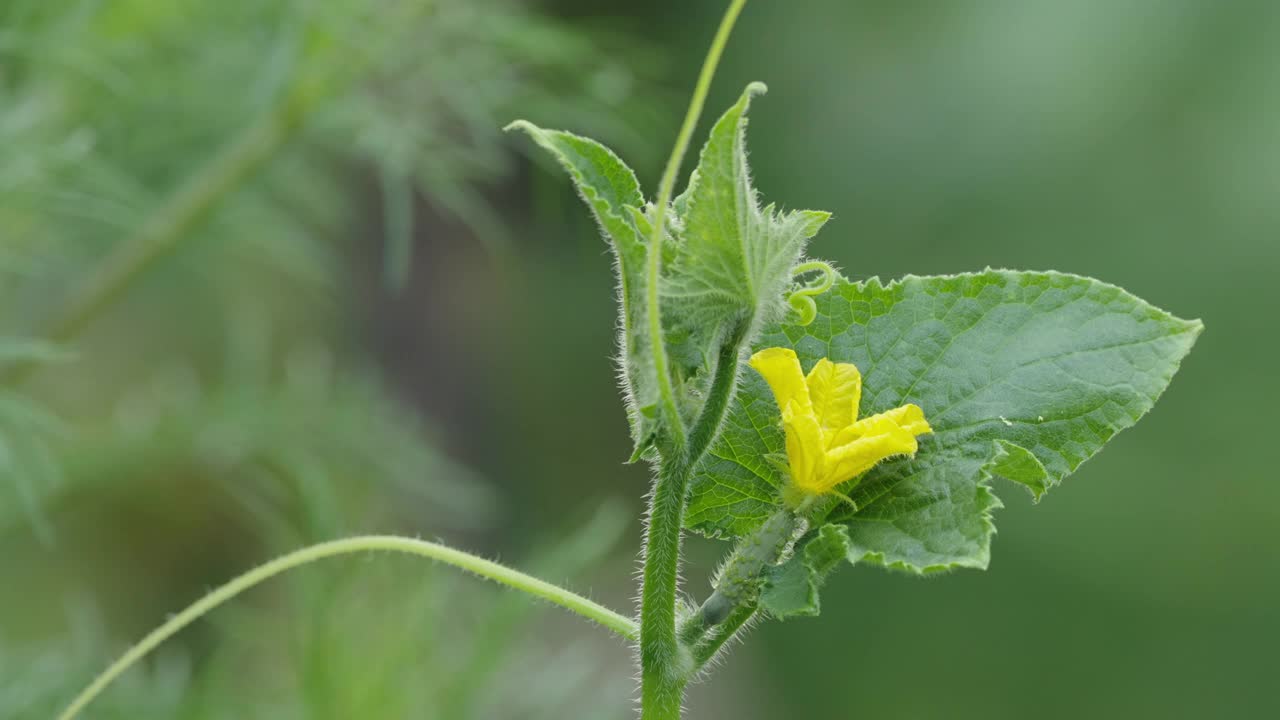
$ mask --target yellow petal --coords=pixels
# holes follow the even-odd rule
[[[885,459],[893,456],[914,454],[919,449],[915,436],[891,421],[884,420],[877,423],[876,431],[831,451],[827,455],[827,472],[821,483],[825,491],[864,473]]]
[[[769,385],[779,408],[784,409],[794,402],[797,414],[812,415],[813,410],[808,388],[800,363],[794,351],[787,348],[769,348],[755,353],[750,359],[749,364],[760,373]]]
[[[782,413],[783,424],[786,440],[786,446],[793,484],[800,488],[814,492],[823,492],[818,489],[826,462],[822,433],[817,421],[811,412],[803,412],[796,402],[789,402]]]
[[[864,418],[837,432],[827,446],[831,448],[840,447],[865,436],[887,431],[885,427],[885,422],[898,427],[914,436],[932,432],[931,428],[925,419],[922,409],[912,403],[891,410]]]
[[[914,404],[908,404],[880,414],[890,418],[905,430],[915,435],[923,434],[932,432],[931,428],[927,421],[921,408]]]
[[[840,484],[863,474],[885,459],[893,456],[914,454],[919,447],[915,436],[932,431],[919,406],[909,404],[858,421],[857,417],[861,393],[861,375],[854,365],[821,359],[805,377],[795,351],[784,348],[770,348],[754,354],[749,363],[768,383],[781,411],[791,480],[790,487],[802,496],[832,492]]]
[[[851,425],[857,418],[857,413],[860,400],[862,381],[860,373],[855,365],[846,363],[834,363],[824,357],[816,363],[806,378],[806,382],[815,414],[821,426],[827,431],[836,431]]]
[[[826,457],[826,476],[820,484],[832,488],[869,470],[884,459],[897,455],[913,455],[918,449],[917,435],[931,432],[922,410],[914,404],[908,404],[886,412],[867,417],[838,432],[831,444]]]

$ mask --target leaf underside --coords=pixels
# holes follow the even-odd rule
[[[935,432],[922,438],[917,456],[887,461],[843,488],[858,508],[832,501],[826,520],[848,530],[848,558],[920,573],[959,567],[986,568],[994,527],[990,516],[1002,504],[990,489],[990,477],[1002,476],[1025,486],[1037,499],[1093,455],[1116,433],[1134,424],[1160,396],[1202,329],[1200,322],[1177,319],[1116,287],[1089,278],[1053,272],[990,271],[932,278],[912,276],[884,285],[876,278],[860,284],[842,280],[817,299],[819,317],[806,327],[786,324],[769,326],[756,346],[794,348],[806,371],[821,357],[857,365],[865,381],[860,415],[881,412],[909,402],[921,405]],[[766,458],[785,452],[778,409],[763,379],[747,370],[723,432],[696,470],[685,524],[709,536],[732,538],[749,532],[778,506],[784,472]],[[796,578],[783,614],[817,613],[815,575],[806,568],[785,566],[775,571]],[[798,550],[787,565],[804,565],[807,556]],[[824,548],[836,541],[823,526]]]

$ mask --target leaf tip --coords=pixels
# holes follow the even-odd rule
[[[797,212],[804,220],[804,227],[803,234],[808,238],[814,237],[828,221],[830,221],[834,214],[828,211],[812,210],[802,210]]]
[[[532,135],[540,131],[538,127],[532,123],[524,119],[515,119],[502,128],[503,132],[510,132],[516,130],[520,130]]]
[[[1038,503],[1049,489],[1056,484],[1055,480],[1035,454],[1025,447],[1004,439],[994,440],[993,454],[986,468],[994,474],[1024,486],[1032,494],[1033,502]]]

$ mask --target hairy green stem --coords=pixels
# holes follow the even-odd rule
[[[691,658],[677,636],[675,610],[683,520],[690,470],[713,437],[723,415],[723,407],[709,415],[705,409],[695,426],[700,447],[686,447],[685,429],[672,390],[662,329],[659,280],[667,209],[673,194],[675,182],[707,96],[718,63],[745,0],[731,0],[711,45],[698,78],[689,107],[659,185],[648,250],[646,298],[648,329],[665,420],[666,442],[660,445],[661,456],[658,478],[650,499],[641,598],[641,715],[643,720],[679,720],[684,688],[693,670]],[[728,375],[727,388],[722,389],[726,407],[737,365],[737,343],[733,343],[732,372],[718,370],[718,375]],[[714,424],[704,428],[704,421]]]
[[[671,458],[663,456],[657,481],[651,497],[646,537],[640,619],[641,641],[642,720],[670,720],[679,718],[684,686],[691,666],[677,637],[675,613],[683,518],[690,470],[681,455]]]
[[[715,439],[726,414],[736,386],[742,344],[750,325],[750,319],[743,319],[722,343],[713,378],[704,404],[690,434],[687,453],[691,466],[697,462]]]
[[[69,704],[57,720],[71,720],[120,675],[164,641],[191,623],[249,588],[284,572],[329,557],[377,551],[397,552],[415,555],[450,565],[568,609],[613,631],[628,640],[637,640],[638,630],[634,621],[580,595],[489,560],[436,543],[408,537],[374,535],[355,537],[321,543],[292,552],[249,571],[219,587],[152,631],[109,666]]]
[[[691,663],[686,647],[676,637],[675,611],[682,527],[690,471],[713,441],[727,410],[736,382],[739,357],[748,322],[743,322],[736,327],[723,343],[707,399],[690,435],[690,441],[684,452],[671,461],[664,459],[651,503],[645,561],[642,615],[641,650],[644,718],[678,717],[684,687],[697,667]]]
[[[739,607],[745,605],[754,606],[764,582],[764,573],[782,559],[796,539],[797,534],[807,527],[807,522],[787,508],[782,508],[769,517],[754,531],[741,539],[728,560],[718,574],[713,593],[702,605],[690,623],[712,628],[725,621]],[[692,631],[686,631],[681,634],[688,638]]]
[[[729,641],[738,636],[741,629],[754,617],[758,607],[754,601],[736,606],[723,621],[716,625],[703,637],[693,645],[692,653],[695,672],[702,670],[708,663],[714,659],[724,645]]]
[[[782,559],[808,524],[804,514],[783,507],[769,517],[754,531],[741,539],[716,577],[713,592],[697,611],[688,617],[678,631],[682,644],[691,648],[692,672],[697,673],[712,660],[726,643],[736,637],[741,628],[753,618],[758,608],[759,593],[763,589],[765,573]]]

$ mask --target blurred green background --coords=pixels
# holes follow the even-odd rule
[[[623,464],[630,447],[610,361],[615,314],[606,248],[566,180],[501,127],[515,116],[591,135],[615,147],[653,188],[721,3],[473,0],[1,1],[0,21],[0,359],[8,362],[0,397],[0,718],[46,718],[125,644],[238,571],[303,543],[364,531],[418,533],[501,558],[620,608],[631,608],[646,470]],[[1275,312],[1280,306],[1280,4],[1189,0],[954,0],[749,2],[712,91],[712,115],[755,79],[771,88],[752,110],[750,161],[768,200],[836,213],[810,249],[858,279],[1003,267],[1072,271],[1111,281],[1182,317],[1202,317],[1208,329],[1156,410],[1037,506],[1008,486],[990,569],[923,580],[864,567],[838,572],[824,593],[822,618],[761,625],[689,699],[690,718],[1247,718],[1280,716],[1272,680],[1280,628],[1280,489],[1268,467],[1266,406],[1277,399]],[[629,718],[632,654],[600,630],[411,559],[334,560],[254,591],[183,634],[93,706],[92,718]],[[35,344],[101,267],[141,246],[163,250],[61,343]],[[726,546],[692,537],[685,578],[697,596]]]

